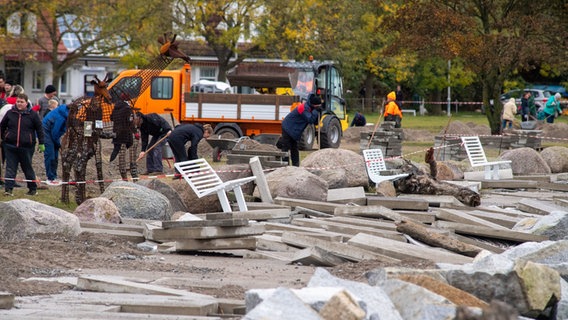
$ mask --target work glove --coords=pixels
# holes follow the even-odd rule
[[[45,151],[45,145],[43,144],[39,144],[38,146],[38,150],[41,154],[42,153]]]

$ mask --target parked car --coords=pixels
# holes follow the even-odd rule
[[[214,93],[233,93],[232,89],[230,85],[224,82],[205,80],[202,79],[194,83],[191,87],[191,92]]]
[[[523,93],[529,91],[534,98],[535,103],[537,110],[545,105],[547,101],[552,94],[550,91],[546,90],[536,89],[531,88],[527,88],[523,90],[519,89],[515,89],[507,92],[499,96],[502,103],[507,102],[511,97],[515,98],[516,104],[518,106],[520,106]]]

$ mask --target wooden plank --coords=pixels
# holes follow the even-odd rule
[[[205,240],[193,239],[179,240],[175,242],[175,249],[177,252],[184,251],[209,250],[217,250],[240,249],[249,249],[253,250],[256,249],[256,238],[252,237],[239,237],[237,238],[206,239]]]
[[[340,204],[335,204],[326,202],[297,199],[286,198],[280,197],[275,198],[275,203],[283,205],[287,205],[292,207],[299,206],[310,209],[326,213],[333,214],[335,208],[342,207],[346,205]]]
[[[159,242],[176,241],[190,239],[202,239],[225,238],[249,236],[256,235],[264,233],[265,230],[263,225],[257,224],[240,227],[211,227],[189,228],[164,229],[148,224],[144,232],[146,239]]]
[[[267,220],[271,219],[288,218],[292,212],[286,208],[282,208],[280,209],[264,209],[260,210],[238,211],[233,211],[231,214],[229,219],[237,219],[260,220]],[[206,220],[227,219],[227,216],[223,213],[206,213]]]
[[[352,236],[362,232],[368,233],[377,236],[379,236],[402,242],[406,242],[406,240],[402,234],[398,232],[386,230],[376,229],[372,227],[354,226],[343,223],[336,222],[330,221],[323,219],[294,219],[291,224],[312,227],[320,226],[326,230],[327,230],[344,234],[352,235]]]
[[[249,224],[249,220],[241,218],[236,218],[234,219],[229,219],[207,220],[202,220],[180,221],[162,221],[162,228],[165,229],[181,228],[196,227],[217,226],[215,227],[230,227],[245,226]]]
[[[128,280],[126,278],[117,276],[93,275],[82,275],[78,277],[76,288],[79,290],[109,293],[130,293],[150,295],[171,296],[182,296],[188,298],[192,298],[206,300],[216,300],[212,296],[200,294],[182,290],[173,289],[152,284],[141,283]]]
[[[334,215],[339,216],[355,216],[376,218],[380,218],[387,219],[393,221],[400,221],[404,219],[401,215],[394,211],[386,207],[379,205],[371,205],[367,206],[347,206],[335,209]]]
[[[256,242],[256,248],[260,250],[271,251],[290,252],[294,252],[300,250],[297,248],[289,245],[282,242],[281,237],[265,233],[265,234],[256,237],[257,241]]]
[[[526,180],[482,180],[482,188],[484,189],[488,188],[499,189],[533,189],[538,188],[538,184],[536,181]]]
[[[364,187],[351,187],[348,188],[329,189],[327,195],[327,201],[329,202],[345,204],[349,203],[353,203],[359,205],[366,205],[367,202]]]
[[[478,239],[454,233],[454,234],[451,236],[456,238],[456,239],[465,243],[473,245],[493,253],[497,253],[498,254],[504,252],[506,249],[487,243],[487,241],[482,241]]]
[[[338,265],[347,262],[347,260],[337,256],[330,252],[317,246],[309,247],[302,250],[296,251],[291,261],[293,263],[299,263],[303,265],[310,265],[317,266],[330,267]]]
[[[332,237],[336,241],[340,242],[344,240],[347,235],[340,233],[327,231],[318,226],[319,227],[314,228],[310,227],[304,227],[290,224],[274,223],[268,222],[264,222],[265,229],[267,232],[272,231],[280,231],[280,235],[286,232],[292,232],[313,234],[313,236],[318,236],[320,235],[327,238]]]
[[[383,206],[390,209],[397,210],[395,209],[403,210],[407,210],[428,211],[429,205],[427,201],[418,199],[406,199],[391,197],[367,196],[367,205],[370,206],[374,205],[377,206]]]
[[[444,220],[448,221],[474,225],[484,226],[489,228],[498,229],[502,229],[509,230],[509,229],[498,224],[493,223],[483,219],[472,216],[465,212],[453,209],[440,208],[435,216],[440,220]]]
[[[249,211],[253,210],[257,210],[278,209],[288,209],[290,212],[293,209],[289,206],[281,205],[273,203],[255,202],[250,202],[246,204],[249,210]]]
[[[555,205],[551,202],[539,201],[540,200],[522,198],[517,204],[517,208],[520,210],[535,214],[542,215],[547,215],[555,211],[565,211],[563,207]]]
[[[513,228],[521,219],[520,218],[516,218],[503,214],[492,212],[488,212],[480,210],[474,210],[466,212],[470,215],[502,226],[503,226],[509,229]]]
[[[265,176],[262,167],[261,163],[258,157],[253,157],[249,160],[249,164],[253,173],[257,178],[255,182],[258,190],[259,190],[260,197],[264,203],[272,203],[274,202]]]
[[[370,227],[379,229],[392,231],[396,231],[396,224],[392,221],[382,220],[369,218],[355,217],[340,216],[331,218],[325,220],[327,221],[331,221],[358,226]]]
[[[435,213],[434,211],[430,211],[426,212],[422,211],[414,211],[400,210],[395,211],[405,220],[409,220],[414,221],[419,223],[423,223],[430,224],[436,220]]]
[[[556,191],[564,191],[564,192],[568,191],[568,184],[563,183],[545,182],[541,182],[539,181],[537,185],[538,188],[543,189],[551,190]]]
[[[403,194],[398,197],[400,199],[422,200],[428,202],[429,207],[451,208],[458,207],[465,207],[465,205],[459,201],[453,196],[447,195],[435,195],[413,194]]]
[[[373,236],[365,233],[359,233],[348,241],[349,244],[371,251],[399,259],[419,259],[430,260],[439,263],[448,263],[463,264],[472,262],[473,258],[444,250],[436,249],[429,247],[423,247],[407,243],[402,243],[385,238]]]
[[[533,241],[538,242],[549,240],[547,236],[536,235],[502,229],[498,230],[491,228],[484,227],[445,221],[437,221],[431,226],[444,229],[450,229],[459,234],[477,236],[511,241],[520,243]]]
[[[285,232],[282,236],[282,241],[291,245],[305,248],[312,246],[317,246],[347,260],[358,262],[364,260],[372,260],[374,259],[386,262],[394,262],[392,263],[401,262],[399,260],[363,249],[344,243],[340,243],[322,240],[307,236],[299,235],[292,232]]]
[[[129,231],[142,233],[144,228],[143,225],[137,225],[127,224],[121,223],[121,224],[86,221],[80,221],[81,228],[98,229],[110,230],[114,230]]]
[[[144,237],[143,233],[131,231],[104,229],[81,228],[81,233],[86,232],[96,234],[106,234],[116,236],[131,242],[136,243],[140,243],[145,241],[145,237]]]

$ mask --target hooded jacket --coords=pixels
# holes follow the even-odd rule
[[[510,98],[505,104],[503,107],[503,120],[513,121],[515,116],[517,112],[517,108],[515,98]]]
[[[295,140],[299,141],[305,128],[306,128],[308,124],[317,124],[318,120],[319,112],[316,108],[313,108],[310,104],[308,100],[298,106],[287,115],[284,119],[282,123],[282,129],[291,137]]]
[[[388,115],[392,115],[399,116],[402,120],[402,113],[399,107],[395,102],[396,98],[396,93],[393,91],[387,94],[387,103],[385,107],[384,115],[385,119]]]
[[[60,139],[66,131],[66,122],[68,117],[69,111],[68,107],[65,105],[61,105],[56,108],[48,113],[43,119],[42,123],[44,132],[46,136],[46,141],[52,140],[55,146],[60,146]]]
[[[19,111],[15,106],[8,111],[0,123],[0,133],[4,143],[14,145],[17,147],[22,147],[33,148],[36,142],[36,135],[39,142],[39,144],[44,144],[44,134],[42,124],[38,114],[30,109]]]

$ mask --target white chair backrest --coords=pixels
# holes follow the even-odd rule
[[[472,166],[483,164],[488,162],[485,153],[478,136],[471,136],[467,137],[460,137],[463,143],[467,153],[470,162]]]
[[[217,187],[224,183],[206,160],[202,158],[199,159],[175,163],[174,165],[199,198],[207,194],[207,190]]]
[[[367,149],[363,150],[363,154],[367,171],[369,176],[372,181],[378,181],[377,177],[381,175],[380,172],[387,170],[382,151],[381,149]]]

